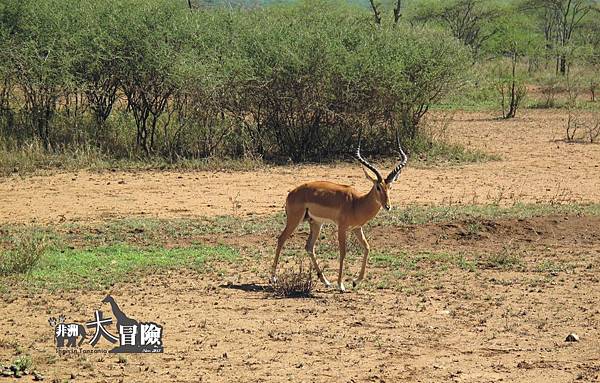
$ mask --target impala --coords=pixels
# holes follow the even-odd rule
[[[407,161],[407,157],[398,142],[400,161],[384,180],[379,171],[360,155],[360,142],[357,148],[356,157],[362,165],[366,177],[374,183],[371,189],[366,195],[360,193],[350,186],[324,181],[317,181],[306,183],[297,187],[288,194],[285,207],[287,216],[286,226],[278,238],[274,261],[271,272],[271,282],[276,282],[276,272],[279,258],[282,248],[299,224],[303,221],[308,221],[310,226],[310,233],[305,248],[309,255],[313,266],[320,280],[327,286],[331,286],[330,282],[326,279],[317,263],[314,249],[323,223],[334,223],[338,229],[338,239],[340,255],[339,262],[339,269],[337,283],[340,291],[346,291],[343,282],[344,260],[346,253],[346,240],[348,231],[352,231],[358,240],[363,250],[363,256],[359,276],[352,281],[354,287],[364,278],[366,265],[370,248],[363,231],[363,226],[377,215],[382,206],[390,211],[389,191],[401,172]],[[375,174],[375,179],[368,173],[367,169]]]

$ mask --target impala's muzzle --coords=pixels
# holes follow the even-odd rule
[[[385,210],[390,211],[391,209],[391,205],[389,204],[385,204],[384,206]]]

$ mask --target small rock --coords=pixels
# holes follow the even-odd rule
[[[7,371],[6,369],[2,371],[2,376],[8,377],[9,376],[13,376],[14,374],[14,372],[13,371],[9,369]]]
[[[572,333],[568,335],[565,340],[567,342],[577,342],[579,341],[579,337],[576,333]]]
[[[44,376],[36,371],[33,371],[33,380],[36,381],[40,381],[44,380]]]
[[[74,373],[70,373],[70,379],[72,379],[72,380],[76,378],[78,376]]]

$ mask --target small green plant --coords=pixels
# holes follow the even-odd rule
[[[544,260],[536,264],[535,271],[539,272],[556,273],[561,272],[567,270],[573,266],[571,265],[565,264],[561,262],[557,262],[550,260]]]
[[[476,221],[472,221],[467,224],[467,228],[466,235],[470,237],[476,237],[480,236],[481,232],[483,229],[483,227],[481,223]]]
[[[12,238],[13,246],[10,248],[0,252],[0,276],[6,276],[16,274],[22,274],[30,272],[38,263],[47,248],[47,240],[45,236],[34,231],[17,235]]]
[[[457,266],[461,269],[466,271],[473,272],[477,270],[477,263],[472,260],[467,259],[464,255],[461,254],[458,258],[456,262]]]
[[[25,375],[29,375],[32,371],[33,361],[29,355],[19,355],[13,362],[10,366],[0,366],[0,377],[9,377],[20,378]],[[39,376],[38,372],[33,371],[34,378]]]
[[[494,253],[484,257],[479,263],[482,267],[487,268],[506,270],[519,269],[522,265],[522,260],[518,255],[514,253],[510,246],[504,246],[500,252]]]
[[[30,356],[26,355],[22,355],[18,357],[17,357],[13,364],[17,369],[22,371],[29,370],[30,370],[33,365],[33,362]]]

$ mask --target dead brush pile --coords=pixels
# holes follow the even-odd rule
[[[304,269],[302,263],[300,263],[298,269],[288,269],[281,272],[277,279],[273,284],[273,295],[280,298],[308,298],[313,296],[312,292],[315,284],[312,267],[307,270]]]

